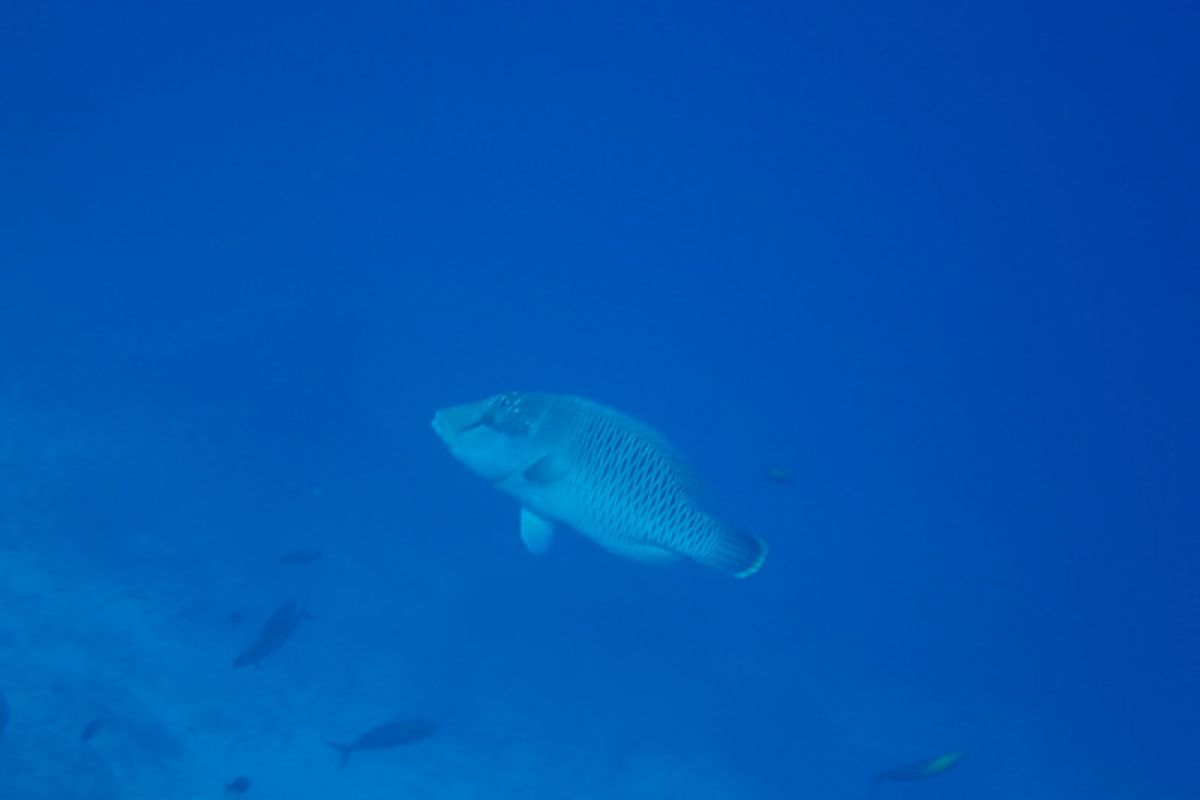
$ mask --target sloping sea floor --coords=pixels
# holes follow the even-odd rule
[[[0,403],[0,681],[9,712],[0,743],[0,797],[27,800],[109,800],[223,797],[225,783],[246,775],[251,798],[693,798],[703,800],[787,797],[809,784],[830,797],[865,797],[871,766],[946,742],[976,710],[932,705],[888,689],[787,672],[760,655],[730,649],[722,669],[737,685],[752,683],[726,707],[711,669],[690,666],[687,652],[653,647],[651,635],[629,640],[597,659],[593,639],[617,631],[537,622],[538,598],[509,598],[529,562],[523,554],[495,574],[436,554],[447,545],[429,537],[397,549],[394,519],[378,520],[379,497],[404,483],[394,475],[350,476],[307,491],[298,513],[285,500],[266,510],[255,504],[255,479],[230,466],[238,461],[181,426],[144,419],[91,421],[70,411],[41,409],[14,396]],[[233,669],[231,661],[275,607],[290,597],[308,598],[315,616],[259,669]],[[440,726],[433,737],[401,749],[355,755],[343,770],[329,744],[394,718],[431,718]],[[1016,761],[1035,771],[1041,746],[1025,725],[994,719],[974,744],[1026,755]],[[315,565],[285,568],[277,559],[290,545],[316,542],[324,553]],[[1011,767],[988,781],[992,790],[1026,785],[1027,777]],[[956,786],[948,780],[922,796],[949,797]],[[315,509],[313,498],[340,511],[332,518]],[[95,720],[100,725],[86,742],[80,733]],[[417,531],[437,523],[418,519],[408,522]]]

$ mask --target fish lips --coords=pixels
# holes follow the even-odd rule
[[[432,419],[432,427],[437,434],[452,450],[463,434],[479,426],[488,407],[489,400],[476,402],[457,405],[444,408],[437,411]]]

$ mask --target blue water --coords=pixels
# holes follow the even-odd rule
[[[0,739],[0,797],[13,800],[219,797],[236,776],[250,778],[249,798],[867,798],[875,772],[943,752],[966,751],[962,765],[927,782],[879,785],[876,798],[1198,798],[1200,594],[1200,379],[1200,71],[1198,11],[1184,3],[848,5],[739,4],[130,4],[25,4],[0,13],[0,680],[7,713]],[[620,560],[573,533],[536,558],[517,539],[517,505],[455,462],[428,426],[435,409],[515,388],[576,394],[602,401],[657,427],[694,461],[714,510],[770,543],[764,570],[746,580]],[[342,771],[328,746],[392,719],[434,719],[437,733],[405,748],[360,754]],[[307,597],[313,616],[257,670],[230,666],[273,610],[290,597]],[[306,567],[276,563],[300,546],[322,554]]]

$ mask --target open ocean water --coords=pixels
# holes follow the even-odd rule
[[[1200,798],[1200,148],[1200,11],[1191,3],[796,4],[792,3],[51,3],[7,3],[0,19],[0,800],[610,798],[614,800]],[[655,428],[697,474],[696,502],[769,546],[762,570],[741,580],[692,564],[651,565],[617,556],[564,526],[542,556],[521,544],[518,502],[460,464],[430,425],[437,410],[514,390],[588,397]],[[561,477],[539,461],[538,481]]]

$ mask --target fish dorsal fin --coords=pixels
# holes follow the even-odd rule
[[[526,508],[522,507],[520,517],[520,532],[521,540],[529,551],[536,555],[541,555],[546,552],[554,538],[554,523],[540,516]]]

